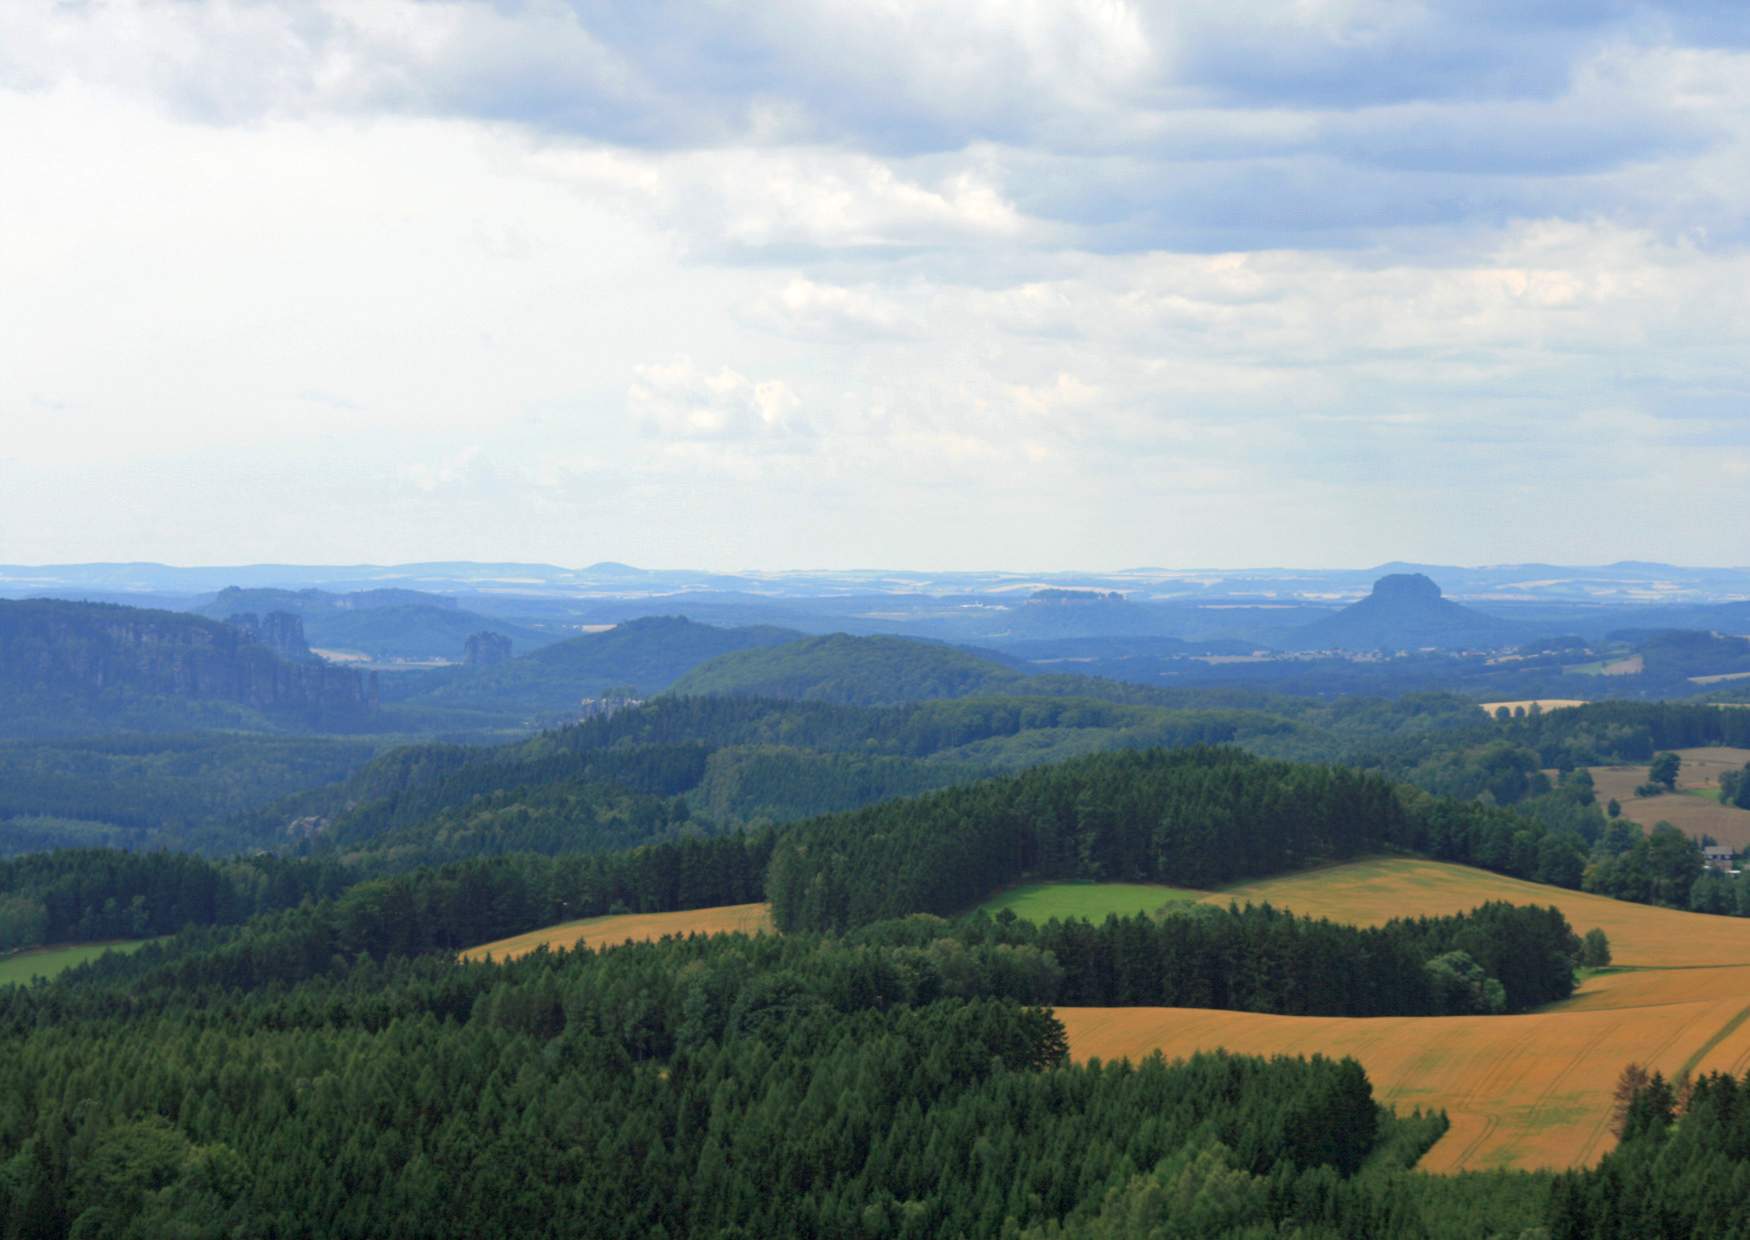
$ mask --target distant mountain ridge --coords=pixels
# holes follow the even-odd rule
[[[1463,566],[1392,562],[1372,568],[1332,569],[1182,567],[1143,567],[1104,571],[923,571],[874,569],[754,572],[643,568],[606,560],[578,569],[539,563],[440,561],[387,565],[316,565],[270,564],[180,567],[147,562],[0,566],[0,595],[59,596],[142,594],[202,596],[229,586],[340,590],[407,589],[499,599],[517,596],[649,597],[686,591],[706,593],[739,592],[789,599],[846,594],[937,597],[963,593],[1023,600],[1026,592],[1047,588],[1121,592],[1133,603],[1247,596],[1312,602],[1354,598],[1380,575],[1421,572],[1440,583],[1448,595],[1474,600],[1623,605],[1701,604],[1750,600],[1750,566],[1709,568],[1634,561],[1589,566],[1534,563]]]
[[[401,588],[382,588],[340,593],[317,589],[242,588],[226,587],[195,610],[213,619],[227,619],[239,613],[287,612],[302,618],[307,642],[316,649],[358,652],[380,659],[440,659],[462,662],[468,638],[484,630],[511,639],[516,653],[527,653],[564,638],[565,632],[536,629],[507,618],[486,616],[461,608],[455,597]]]

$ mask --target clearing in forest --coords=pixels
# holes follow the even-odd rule
[[[1004,909],[1012,910],[1021,919],[1040,925],[1055,918],[1063,920],[1078,918],[1101,924],[1111,913],[1123,916],[1155,911],[1170,905],[1192,903],[1205,899],[1206,892],[1153,884],[1062,882],[1024,885],[1006,890],[984,902],[979,908],[993,916]]]
[[[1261,902],[1353,924],[1377,924],[1393,917],[1458,913],[1490,900],[1558,906],[1578,932],[1601,927],[1610,938],[1616,966],[1585,978],[1572,999],[1527,1016],[1329,1018],[1167,1008],[1059,1008],[1075,1058],[1139,1057],[1158,1049],[1172,1059],[1219,1047],[1239,1053],[1352,1055],[1366,1067],[1379,1099],[1405,1113],[1414,1106],[1447,1110],[1453,1127],[1419,1164],[1430,1171],[1581,1166],[1593,1163],[1614,1143],[1608,1131],[1612,1090],[1624,1064],[1635,1060],[1667,1074],[1750,1070],[1750,921],[1660,909],[1515,880],[1466,867],[1406,858],[1372,859],[1233,887],[1209,899]]]
[[[117,940],[117,941],[50,946],[25,950],[0,958],[0,984],[27,984],[35,978],[52,978],[72,967],[100,957],[110,951],[129,952],[136,950],[150,940]]]
[[[1705,834],[1735,849],[1750,847],[1750,812],[1718,802],[1719,775],[1723,772],[1741,770],[1750,759],[1750,749],[1715,746],[1675,750],[1682,758],[1677,792],[1653,797],[1639,797],[1634,789],[1647,782],[1649,763],[1590,768],[1600,804],[1614,798],[1621,804],[1623,817],[1646,827],[1664,820],[1696,839]]]
[[[597,948],[633,941],[653,941],[664,937],[696,934],[751,933],[774,930],[768,905],[763,902],[674,912],[602,916],[564,923],[474,947],[460,953],[461,959],[507,961],[526,955],[544,946],[551,950],[568,949],[580,945]]]

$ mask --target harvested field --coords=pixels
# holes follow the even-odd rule
[[[1705,833],[1736,849],[1750,847],[1750,812],[1720,804],[1715,796],[1721,772],[1740,769],[1750,760],[1750,750],[1717,746],[1676,750],[1683,760],[1677,789],[1710,795],[1664,795],[1650,798],[1637,796],[1634,789],[1647,781],[1647,763],[1591,768],[1600,802],[1616,799],[1622,807],[1623,816],[1645,827],[1665,820],[1696,839]]]
[[[1596,926],[1607,933],[1616,965],[1663,967],[1702,965],[1750,965],[1750,920],[1658,908],[1532,883],[1465,866],[1408,858],[1370,859],[1231,887],[1207,898],[1212,901],[1266,902],[1303,914],[1354,924],[1378,924],[1399,916],[1440,915],[1463,912],[1491,900],[1558,907],[1580,934]]]
[[[1207,892],[1149,884],[1087,883],[1046,883],[1016,887],[1000,893],[979,907],[993,916],[1004,909],[1012,910],[1021,919],[1041,924],[1054,918],[1062,919],[1079,918],[1102,923],[1109,914],[1128,916],[1144,912],[1152,912],[1172,904],[1193,903],[1207,898]]]
[[[1437,1172],[1503,1168],[1564,1168],[1594,1163],[1614,1143],[1608,1132],[1612,1090],[1623,1065],[1635,1060],[1674,1077],[1694,1056],[1697,1070],[1738,1068],[1750,1062],[1750,1028],[1739,1017],[1750,1005],[1750,994],[1728,998],[1650,1007],[1495,1017],[1349,1019],[1279,1016],[1191,1009],[1058,1008],[1076,1058],[1140,1058],[1157,1048],[1171,1059],[1217,1048],[1240,1053],[1353,1056],[1366,1068],[1379,1100],[1406,1112],[1415,1107],[1447,1110],[1453,1126],[1418,1165]]]
[[[1302,913],[1358,924],[1377,924],[1393,917],[1459,912],[1491,899],[1559,906],[1578,931],[1599,927],[1609,935],[1617,967],[1586,977],[1572,999],[1534,1014],[1510,1017],[1344,1019],[1295,1017],[1188,1009],[1059,1009],[1076,1058],[1140,1057],[1157,1048],[1172,1058],[1218,1047],[1241,1053],[1352,1055],[1366,1067],[1380,1100],[1404,1110],[1417,1106],[1447,1109],[1454,1126],[1419,1164],[1430,1171],[1579,1166],[1595,1162],[1612,1143],[1607,1131],[1612,1088],[1624,1064],[1635,1060],[1667,1074],[1750,1068],[1750,919],[1714,917],[1638,905],[1532,884],[1464,867],[1404,858],[1367,860],[1230,888],[1208,899],[1266,901]]]
[[[581,945],[597,948],[633,941],[651,941],[668,936],[773,931],[769,907],[763,902],[665,913],[633,914],[592,918],[560,924],[471,948],[461,953],[461,959],[482,960],[490,957],[501,961],[515,959],[545,946],[552,950],[566,949]]]

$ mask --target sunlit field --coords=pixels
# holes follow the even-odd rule
[[[1059,1009],[1075,1058],[1137,1057],[1158,1049],[1172,1058],[1218,1047],[1244,1053],[1353,1055],[1367,1068],[1379,1099],[1404,1111],[1416,1106],[1446,1109],[1454,1126],[1419,1164],[1432,1171],[1579,1166],[1595,1162],[1613,1144],[1607,1130],[1612,1090],[1623,1065],[1634,1060],[1672,1076],[1714,1070],[1742,1073],[1750,1066],[1750,921],[1655,908],[1528,883],[1469,868],[1406,858],[1373,859],[1232,887],[1207,899],[1265,901],[1301,913],[1357,924],[1378,924],[1394,917],[1456,913],[1490,900],[1559,906],[1578,932],[1601,927],[1611,940],[1616,967],[1586,977],[1572,999],[1532,1015],[1500,1017],[1345,1019],[1165,1008]]]

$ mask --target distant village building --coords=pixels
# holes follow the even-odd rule
[[[1714,870],[1729,874],[1736,874],[1738,871],[1734,864],[1735,856],[1734,851],[1730,846],[1716,845],[1703,846],[1703,858],[1706,865]]]

